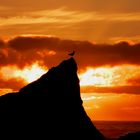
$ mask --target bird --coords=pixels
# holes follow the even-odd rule
[[[73,52],[68,54],[68,55],[73,56],[75,55],[75,51],[73,51]]]

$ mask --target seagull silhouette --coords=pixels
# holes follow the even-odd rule
[[[73,56],[74,56],[75,52],[74,50],[73,52],[68,54],[68,55]]]

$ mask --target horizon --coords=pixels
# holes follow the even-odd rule
[[[86,111],[90,118],[95,121],[96,120],[135,121],[140,121],[140,60],[140,9],[140,1],[134,0],[126,0],[123,2],[120,0],[116,1],[90,0],[82,0],[80,3],[76,0],[69,1],[61,0],[40,0],[38,4],[32,0],[25,1],[11,0],[12,1],[2,0],[0,3],[0,66],[0,95],[16,91],[37,79],[48,71],[51,67],[56,66],[62,61],[69,58],[68,54],[75,50],[75,55],[74,57],[78,66],[78,76],[80,80],[81,94],[84,103],[83,104]]]

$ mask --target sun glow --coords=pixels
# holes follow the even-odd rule
[[[132,83],[133,81],[129,79],[135,78],[140,76],[140,67],[136,66],[126,65],[122,66],[110,67],[100,67],[96,68],[90,67],[85,70],[86,71],[80,72],[78,74],[80,81],[80,86],[94,86],[101,87],[116,86],[121,86],[130,85],[134,84]],[[29,83],[34,81],[47,72],[48,70],[45,66],[41,66],[38,62],[36,62],[31,65],[24,68],[25,69],[20,69],[16,66],[9,66],[3,67],[0,69],[0,73],[1,79],[6,80],[4,81],[11,79],[15,78],[16,79],[22,79],[26,82],[24,83]],[[123,68],[123,72],[122,70]]]
[[[34,81],[38,79],[41,75],[45,74],[47,71],[43,68],[37,63],[34,63],[33,65],[22,70],[15,71],[17,72],[14,74],[14,77],[19,77],[25,79],[25,81],[29,83]]]
[[[2,79],[7,80],[14,78],[18,78],[22,79],[27,83],[33,82],[34,81],[38,79],[39,77],[47,72],[47,68],[46,68],[42,66],[40,66],[38,62],[35,62],[35,63],[31,65],[24,68],[25,69],[20,69],[16,66],[11,66],[3,67],[0,71],[1,74],[2,72]]]
[[[134,84],[128,81],[132,81],[128,79],[135,79],[140,76],[140,67],[138,66],[127,65],[123,65],[123,66],[110,67],[94,68],[87,68],[87,70],[79,74],[80,84],[82,86],[99,86],[103,87],[114,86],[126,86],[124,85],[130,86]],[[123,68],[123,72],[122,70]]]
[[[88,68],[86,72],[82,73],[79,75],[80,81],[80,85],[83,86],[93,85],[94,86],[107,86],[111,85],[113,79],[112,76],[113,72],[106,68],[98,68],[94,69],[92,68]]]

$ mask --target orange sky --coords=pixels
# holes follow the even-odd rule
[[[64,59],[68,58],[67,54],[74,49],[76,52],[75,58],[79,68],[78,73],[80,80],[81,90],[85,108],[92,119],[101,120],[140,120],[140,102],[139,104],[140,96],[140,46],[139,40],[140,36],[140,7],[139,9],[140,1],[134,0],[120,0],[116,1],[106,0],[107,1],[99,0],[80,0],[82,1],[74,0],[69,1],[63,0],[40,0],[39,2],[34,0],[0,0],[0,33],[1,31],[0,40],[0,95],[4,94],[8,92],[16,91],[26,84],[35,80],[43,74],[48,71],[49,68],[58,64]]]
[[[136,42],[140,41],[139,40],[140,34],[140,30],[139,26],[140,22],[140,11],[139,4],[140,6],[140,1],[136,0],[119,0],[115,1],[109,0],[73,0],[69,1],[65,0],[27,0],[29,1],[21,0],[0,0],[0,29],[1,37],[6,38],[23,34],[34,34],[59,36],[59,37],[67,39],[86,40],[94,41],[101,43],[108,42],[112,43],[116,41],[129,40]]]

